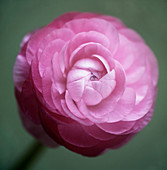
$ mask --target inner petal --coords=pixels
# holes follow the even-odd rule
[[[83,58],[83,59],[77,61],[74,65],[74,67],[78,67],[77,68],[90,70],[103,71],[104,70],[104,66],[96,59],[87,58]]]
[[[100,44],[92,42],[83,44],[80,46],[75,50],[74,50],[69,59],[69,63],[70,67],[74,65],[77,61],[85,58],[89,58],[94,57],[94,59],[98,57],[95,57],[95,55],[98,56],[102,56],[100,57],[105,59],[102,59],[107,61],[107,66],[108,64],[110,68],[113,68],[114,66],[114,60],[113,60],[111,52],[106,48]]]
[[[84,100],[87,105],[95,105],[101,102],[102,98],[101,94],[94,89],[88,86],[87,86],[84,91],[83,98]]]

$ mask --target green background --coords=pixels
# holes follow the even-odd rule
[[[159,91],[154,115],[152,120],[147,127],[125,146],[117,150],[112,150],[99,157],[93,158],[89,158],[78,155],[62,147],[55,149],[51,149],[47,148],[33,164],[30,169],[35,170],[50,170],[54,169],[61,170],[93,170],[110,170],[130,170],[160,170],[167,170],[167,101],[166,97],[167,87],[167,4],[167,0],[91,0],[68,0],[64,1],[54,0],[0,0],[0,169],[8,169],[27,150],[34,140],[23,128],[17,112],[16,102],[14,97],[13,88],[12,71],[14,62],[19,49],[19,45],[23,36],[29,31],[45,25],[52,21],[53,19],[62,14],[69,11],[86,11],[102,13],[112,15],[117,17],[124,21],[127,26],[132,28],[139,32],[154,52],[157,57],[159,64],[160,75],[159,82]]]

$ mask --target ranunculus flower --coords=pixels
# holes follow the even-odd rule
[[[24,37],[21,46],[21,50],[17,57],[14,67],[14,76],[15,92],[22,121],[26,129],[36,138],[46,145],[53,147],[58,145],[63,145],[67,148],[73,151],[86,156],[96,156],[111,148],[112,149],[118,148],[124,144],[148,124],[153,114],[155,100],[157,91],[158,69],[157,61],[153,53],[140,36],[134,31],[128,28],[118,19],[114,17],[91,13],[79,13],[74,12],[67,13],[57,18],[47,26],[29,33]]]

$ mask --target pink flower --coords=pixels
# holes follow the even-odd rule
[[[104,152],[109,148],[113,149],[118,148],[124,144],[133,136],[144,128],[152,118],[157,90],[158,70],[157,61],[153,53],[140,36],[134,31],[128,28],[118,19],[114,17],[90,13],[77,13],[73,12],[62,15],[56,19],[47,26],[30,33],[25,36],[21,44],[21,50],[17,57],[14,69],[14,80],[16,96],[22,121],[26,129],[36,138],[46,145],[53,147],[60,144],[73,151],[86,156],[96,156]]]

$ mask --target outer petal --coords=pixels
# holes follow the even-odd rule
[[[39,113],[39,105],[35,95],[34,94],[32,87],[29,80],[26,80],[24,83],[21,94],[20,99],[21,104],[20,102],[20,104],[22,108],[23,113],[33,122],[37,124],[40,124]]]
[[[127,115],[132,111],[135,105],[136,100],[136,96],[135,91],[131,88],[126,88],[123,95],[122,96],[115,107],[113,111],[110,112],[108,116],[110,118],[106,121],[109,123],[117,122],[118,121],[123,120],[126,116]]]
[[[47,45],[43,52],[42,53],[39,60],[39,71],[41,76],[42,76],[46,68],[51,67],[51,62],[54,55],[54,54],[58,52],[59,53],[63,47],[65,42],[64,41],[60,39],[55,39],[57,40],[52,41],[48,44]]]
[[[99,142],[99,141],[90,136],[86,133],[85,132],[80,125],[74,124],[72,125],[58,125],[58,130],[61,137],[67,142],[73,145],[80,147],[90,147],[98,144]]]
[[[22,122],[26,130],[41,142],[45,145],[49,146],[50,147],[56,147],[58,146],[57,143],[52,140],[53,139],[49,137],[42,127],[41,124],[37,124],[33,121],[30,119],[28,118],[30,117],[25,114],[26,113],[24,109],[25,108],[24,105],[26,103],[22,103],[22,99],[21,95],[22,95],[19,91],[15,89],[15,93],[19,106],[18,111],[19,109],[20,116],[22,120]],[[38,122],[40,121],[38,118]],[[34,101],[35,100],[31,101],[34,102]],[[37,114],[34,112],[33,112],[33,113]],[[32,110],[35,111],[37,110]]]
[[[119,44],[119,39],[118,34],[116,30],[111,23],[106,21],[102,19],[93,18],[91,19],[77,19],[66,23],[64,26],[66,28],[73,30],[73,32],[77,34],[77,33],[84,32],[94,31],[99,32],[105,35],[107,38],[113,40],[111,41],[110,42],[110,50],[113,55],[117,49],[117,48]]]
[[[94,124],[95,125],[89,126],[83,126],[83,128],[86,132],[87,133],[93,137],[99,140],[105,141],[108,140],[114,139],[116,136],[106,132],[101,129]]]
[[[120,135],[118,134],[123,134],[127,131],[129,130],[134,126],[135,122],[136,121],[127,122],[122,121],[114,123],[109,123],[97,124],[98,127],[107,132],[113,134]]]
[[[55,107],[52,99],[51,92],[52,83],[51,76],[51,69],[49,68],[47,69],[46,69],[42,78],[42,92],[43,98],[48,106],[49,107],[54,110],[55,110]]]
[[[18,55],[13,69],[13,75],[14,83],[17,89],[21,92],[23,84],[24,84],[24,82],[27,78],[29,74],[29,70],[30,70],[29,66],[24,56],[20,55]]]
[[[39,47],[40,43],[45,36],[55,28],[43,27],[45,28],[42,28],[36,31],[30,39],[27,45],[26,54],[26,58],[28,63],[31,64],[32,59],[34,58]]]

